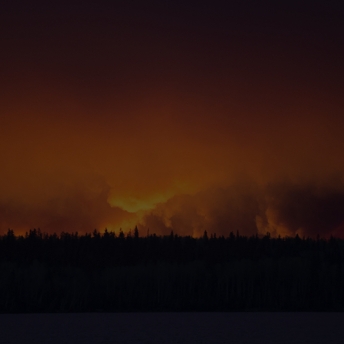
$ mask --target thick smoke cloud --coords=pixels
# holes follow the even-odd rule
[[[327,237],[331,235],[340,236],[344,236],[344,191],[342,187],[324,186],[318,186],[313,184],[301,185],[286,183],[281,183],[273,185],[269,185],[266,192],[267,202],[266,215],[269,225],[275,232],[282,231],[287,231],[292,235],[299,234],[307,236],[314,237],[319,234],[321,236]]]
[[[262,193],[253,183],[240,183],[230,187],[224,188],[213,188],[191,195],[179,195],[169,199],[166,203],[160,204],[152,211],[145,215],[142,222],[142,227],[154,229],[159,233],[166,234],[172,230],[177,233],[185,235],[201,236],[206,230],[209,234],[214,233],[222,235],[226,235],[230,232],[239,230],[241,235],[251,235],[257,233],[256,217],[260,212]]]
[[[239,232],[241,236],[264,235],[268,232],[274,237],[281,235],[282,237],[299,235],[314,238],[318,236],[327,238],[331,236],[344,237],[344,185],[339,181],[330,184],[298,183],[288,181],[272,183],[264,186],[251,182],[238,182],[226,187],[213,187],[191,194],[178,194],[157,205],[152,210],[137,212],[129,212],[115,206],[111,206],[108,200],[111,189],[104,181],[98,182],[89,187],[79,185],[58,194],[53,198],[28,200],[20,202],[2,199],[0,205],[0,225],[3,232],[9,228],[15,229],[16,233],[23,234],[31,228],[40,228],[44,231],[61,233],[61,231],[86,233],[96,229],[103,231],[106,227],[110,230],[118,231],[121,226],[126,230],[138,224],[141,235],[148,233],[155,233],[159,235],[168,235],[172,231],[180,235],[202,236],[205,230],[209,235],[214,234],[228,236],[230,232]]]
[[[332,235],[344,237],[344,187],[322,186],[314,184],[298,184],[290,182],[273,183],[263,187],[250,183],[241,183],[225,188],[213,188],[191,195],[182,195],[176,196],[161,204],[144,216],[141,225],[142,230],[153,230],[160,234],[167,234],[171,231],[184,235],[200,236],[205,231],[227,236],[231,232],[238,232],[243,235],[264,235],[268,232],[273,236],[293,236],[297,235],[309,237],[328,237]]]

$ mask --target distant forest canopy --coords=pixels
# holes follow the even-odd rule
[[[314,239],[318,240],[321,239],[326,241],[332,238],[340,239],[344,239],[341,235],[319,232],[313,235],[305,235],[297,232],[284,235],[278,234],[276,231],[272,233],[268,230],[263,234],[258,231],[250,235],[246,234],[242,234],[240,230],[230,230],[226,233],[224,230],[220,230],[218,235],[217,231],[204,230],[201,235],[180,234],[178,231],[171,229],[168,234],[155,231],[148,227],[135,225],[134,229],[122,229],[120,226],[118,230],[110,230],[107,228],[100,230],[96,228],[92,231],[56,231],[54,232],[41,230],[41,228],[34,228],[27,231],[22,230],[18,231],[21,234],[17,234],[16,230],[9,228],[0,235],[0,238],[8,236],[18,238],[37,237],[41,239],[46,239],[51,237],[61,239],[66,236],[81,237],[129,238],[138,237],[142,238],[146,237],[171,237],[171,235],[177,237],[184,237],[196,239],[203,239],[207,237],[209,239],[224,238],[226,239],[235,237],[256,238],[260,238],[268,237],[272,239],[281,239],[302,238],[303,240]]]
[[[180,236],[172,231],[169,235],[159,236],[154,233],[146,233],[146,236],[140,236],[137,226],[133,230],[125,233],[120,229],[118,233],[106,229],[102,234],[96,229],[91,233],[80,234],[63,232],[59,235],[45,233],[38,229],[32,229],[23,236],[16,236],[13,230],[9,229],[7,234],[0,236],[0,260],[5,261],[13,260],[25,263],[36,259],[55,264],[97,265],[101,266],[110,265],[130,265],[145,262],[165,261],[182,263],[194,260],[208,260],[214,262],[221,262],[233,259],[261,259],[265,257],[279,258],[285,256],[311,255],[315,252],[329,252],[336,248],[336,254],[344,249],[344,239],[332,237],[326,239],[319,236],[315,239],[296,236],[292,237],[283,237],[272,238],[269,232],[264,236],[242,236],[238,230],[236,233],[230,232],[228,236],[218,236],[214,233],[209,235],[205,230],[203,236],[196,238],[189,236]]]
[[[90,234],[80,235],[76,233],[46,234],[37,229],[30,230],[25,236],[16,236],[13,230],[8,230],[7,234],[0,236],[0,313],[37,312],[188,311],[239,311],[248,310],[271,311],[344,311],[344,240],[339,238],[317,239],[295,237],[273,238],[267,233],[264,237],[253,236],[249,237],[231,232],[228,237],[205,234],[199,238],[174,234],[159,236],[153,233],[141,238],[136,227],[132,232],[125,234],[121,231],[117,234],[106,231],[102,234],[95,230]]]

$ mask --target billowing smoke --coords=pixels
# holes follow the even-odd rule
[[[267,228],[271,228],[276,233],[289,233],[294,236],[297,233],[306,236],[314,237],[318,235],[325,237],[332,235],[339,236],[344,236],[344,190],[342,185],[336,185],[318,186],[314,184],[291,184],[286,182],[268,186],[266,192],[267,206],[265,212],[265,218],[268,223]]]
[[[344,236],[344,190],[342,186],[334,185],[321,186],[314,183],[300,184],[287,181],[272,183],[260,188],[253,183],[239,183],[227,188],[213,188],[191,195],[182,195],[174,196],[166,202],[157,205],[155,209],[147,213],[143,218],[141,228],[145,230],[149,229],[160,234],[167,234],[171,231],[184,235],[200,236],[205,231],[227,236],[231,232],[239,231],[240,235],[264,235],[268,232],[273,236],[293,236],[297,235],[315,238],[318,234],[322,237],[337,236]]]
[[[0,224],[2,233],[10,227],[17,233],[22,234],[32,228],[39,228],[47,232],[90,232],[96,228],[102,232],[105,228],[116,231],[121,227],[126,231],[138,224],[142,236],[148,232],[160,235],[166,235],[173,231],[178,234],[199,237],[206,231],[209,235],[214,234],[227,236],[231,232],[239,231],[240,235],[264,235],[268,232],[273,236],[293,236],[297,235],[315,238],[317,235],[327,238],[331,235],[344,238],[344,183],[340,177],[326,183],[281,181],[262,185],[247,181],[240,181],[225,187],[211,187],[191,194],[181,193],[174,195],[164,202],[158,203],[153,209],[135,212],[130,212],[109,204],[109,196],[113,190],[103,179],[96,179],[85,185],[81,183],[61,190],[45,198],[35,196],[23,198],[20,202],[3,197],[0,204]]]

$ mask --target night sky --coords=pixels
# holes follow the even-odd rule
[[[194,1],[57,1],[5,1],[0,6],[0,232],[5,233],[9,227],[20,235],[34,227],[46,232],[91,232],[94,228],[127,231],[137,225],[143,236],[149,230],[158,234],[200,235],[204,232],[228,235],[230,231],[248,235],[257,234],[315,236],[344,236],[344,11],[340,1]]]

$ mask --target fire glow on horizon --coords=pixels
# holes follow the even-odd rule
[[[8,29],[0,41],[5,52],[0,70],[1,83],[0,108],[0,232],[12,228],[17,233],[40,227],[44,231],[69,231],[90,232],[94,229],[128,230],[137,224],[144,234],[147,229],[162,234],[173,230],[181,235],[200,235],[205,231],[225,234],[237,230],[246,235],[270,232],[274,235],[344,235],[344,141],[341,131],[344,126],[342,89],[343,71],[342,65],[343,55],[331,25],[323,30],[315,19],[305,27],[291,14],[265,14],[271,20],[260,23],[259,14],[247,13],[240,8],[225,8],[223,2],[218,8],[200,9],[191,21],[189,8],[168,4],[169,8],[139,5],[130,8],[123,4],[106,11],[85,6],[74,21],[68,17],[69,6],[23,13],[11,7],[7,17],[2,18]],[[321,30],[322,36],[313,34]]]

